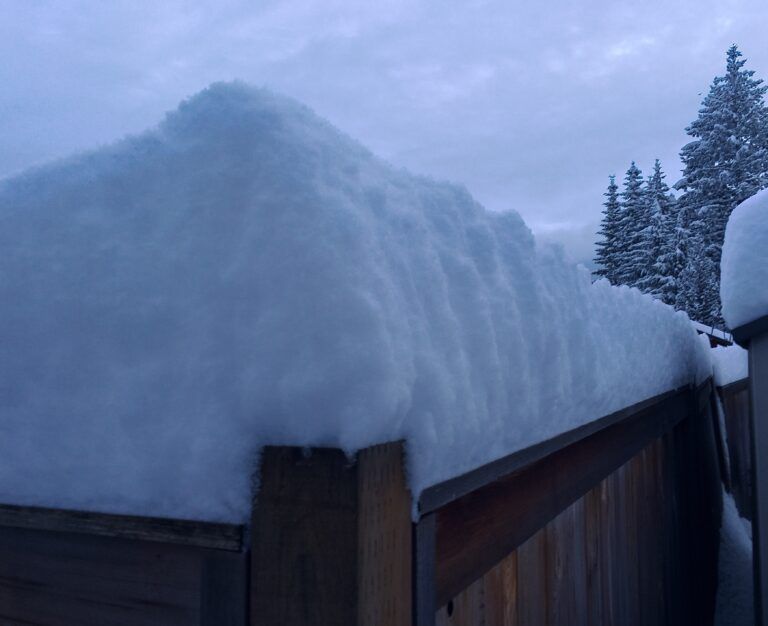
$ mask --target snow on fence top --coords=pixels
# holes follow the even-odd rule
[[[183,103],[155,129],[104,148],[30,171],[0,184],[0,502],[240,522],[248,516],[252,473],[262,444],[339,446],[350,451],[382,441],[407,439],[409,479],[414,491],[693,379],[705,349],[685,316],[635,290],[591,283],[588,271],[566,264],[556,249],[540,248],[517,213],[488,213],[461,187],[414,176],[388,165],[294,101],[240,84],[216,84]]]
[[[721,298],[724,318],[730,328],[736,328],[760,318],[768,315],[768,190],[764,190],[740,204],[732,213],[727,223],[721,261]]]
[[[712,360],[714,381],[717,386],[724,386],[744,379],[748,377],[748,352],[736,344],[729,346],[719,346],[711,350],[710,355]]]

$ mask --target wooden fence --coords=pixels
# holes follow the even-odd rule
[[[717,392],[723,406],[727,451],[729,462],[729,474],[725,482],[728,490],[732,493],[740,515],[747,519],[752,520],[753,478],[751,440],[749,379],[744,379],[718,388]]]
[[[0,624],[132,624],[279,625],[487,625],[491,626],[712,624],[717,566],[721,467],[711,384],[676,390],[608,416],[426,490],[415,504],[419,521],[412,522],[414,504],[405,484],[403,445],[394,442],[363,450],[352,460],[338,450],[270,447],[262,453],[260,490],[248,527],[73,513],[18,507],[0,507]]]
[[[243,528],[237,526],[8,506],[0,508],[0,621],[1,625],[120,626],[154,625],[171,626],[197,624],[209,626],[242,626],[247,623],[248,562],[243,542]]]

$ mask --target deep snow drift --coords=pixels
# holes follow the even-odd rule
[[[710,367],[703,346],[686,317],[634,290],[590,283],[588,271],[567,265],[555,249],[539,248],[517,213],[489,214],[461,187],[417,177],[389,166],[293,101],[239,84],[216,84],[183,104],[156,129],[105,148],[28,172],[0,184],[0,501],[242,522],[250,508],[250,478],[261,444],[338,445],[350,451],[378,442],[407,438],[413,491],[648,397],[688,383]]]
[[[754,608],[752,562],[751,524],[739,516],[733,497],[729,494],[723,493],[723,514],[720,531],[719,568],[715,623],[716,626],[752,626],[754,622]]]
[[[721,294],[723,317],[730,328],[735,328],[768,315],[768,189],[762,191],[740,204],[732,213],[727,223],[721,261]]]

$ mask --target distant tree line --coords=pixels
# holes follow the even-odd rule
[[[614,176],[610,176],[596,250],[596,275],[607,278],[612,284],[633,286],[687,313],[693,319],[710,325],[723,326],[719,293],[721,253],[726,223],[733,209],[741,202],[768,185],[768,112],[764,99],[767,87],[748,70],[736,45],[728,49],[726,73],[714,79],[695,120],[685,131],[694,139],[681,149],[680,156],[684,167],[682,179],[674,185],[677,197],[669,189],[660,162],[656,160],[652,174],[645,181],[634,161],[627,171],[620,191]]]

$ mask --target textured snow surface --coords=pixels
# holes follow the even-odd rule
[[[737,345],[723,347],[717,347],[711,350],[710,355],[712,360],[713,366],[714,379],[717,386],[723,386],[743,379],[748,377],[748,352]]]
[[[719,575],[715,622],[716,626],[750,626],[754,625],[751,523],[739,516],[733,497],[729,494],[723,494],[723,518],[720,532]]]
[[[712,366],[687,317],[634,290],[590,282],[589,272],[566,263],[557,249],[539,246],[517,213],[487,213],[463,188],[414,176],[388,165],[295,102],[240,84],[217,84],[183,103],[154,130],[89,153],[27,172],[0,184],[0,501],[216,520],[243,521],[249,510],[252,471],[262,444],[335,445],[350,451],[378,442],[407,439],[409,479],[414,492],[537,441],[693,380]]]
[[[727,223],[721,263],[721,295],[724,319],[730,328],[735,328],[768,315],[768,188],[746,200],[734,210]]]

